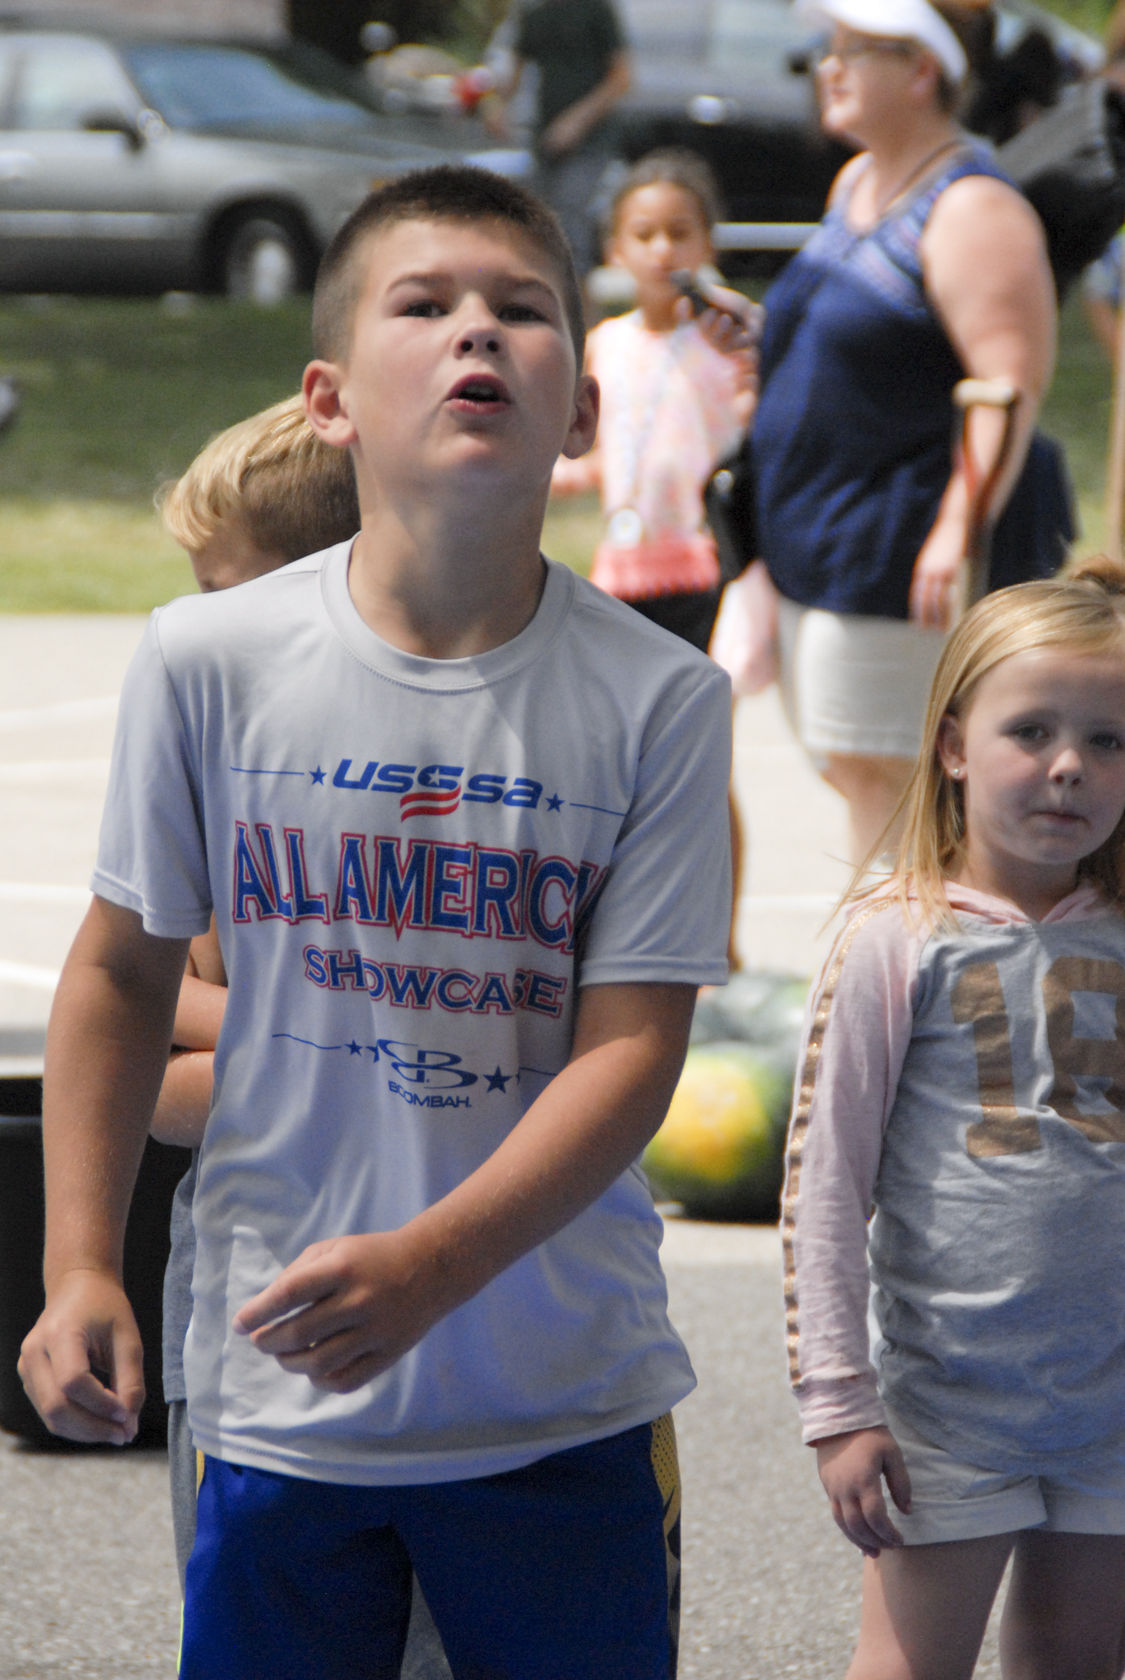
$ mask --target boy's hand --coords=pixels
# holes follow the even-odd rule
[[[141,1340],[129,1303],[117,1279],[92,1270],[75,1270],[62,1275],[40,1318],[23,1343],[18,1370],[28,1397],[52,1433],[77,1442],[125,1445],[136,1437],[140,1410],[145,1397]]]
[[[687,1049],[695,987],[675,983],[591,985],[580,991],[570,1060],[545,1088],[493,1154],[451,1192],[395,1231],[336,1238],[314,1244],[236,1314],[232,1327],[288,1370],[306,1375],[314,1385],[335,1392],[351,1392],[394,1364],[442,1318],[583,1211],[634,1162],[666,1113]]]
[[[334,1238],[312,1244],[267,1287],[239,1311],[232,1326],[238,1334],[249,1334],[256,1348],[275,1357],[284,1370],[305,1375],[316,1387],[338,1393],[352,1392],[397,1362],[450,1307],[426,1281],[435,1271],[423,1265],[406,1228],[399,1231]]]
[[[911,1504],[910,1484],[902,1454],[889,1430],[881,1427],[853,1431],[816,1441],[819,1476],[830,1501],[833,1517],[842,1532],[867,1556],[877,1557],[882,1549],[902,1546],[902,1537],[890,1519],[882,1491],[883,1478],[898,1510],[908,1514]]]

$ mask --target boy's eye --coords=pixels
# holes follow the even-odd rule
[[[1122,750],[1123,742],[1122,736],[1116,731],[1098,731],[1091,738],[1091,742],[1097,749],[1113,753]]]
[[[498,314],[500,319],[518,322],[541,321],[545,319],[543,311],[533,305],[524,303],[510,303],[500,307]]]
[[[1025,722],[1014,726],[1012,733],[1017,740],[1029,742],[1037,742],[1045,737],[1046,731],[1043,725],[1032,722]]]
[[[445,313],[444,306],[435,299],[429,298],[410,300],[401,308],[401,313],[405,316],[425,318],[435,318]]]

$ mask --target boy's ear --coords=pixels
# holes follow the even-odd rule
[[[355,440],[355,430],[343,409],[340,398],[342,371],[336,362],[317,360],[308,364],[303,375],[302,388],[306,413],[311,427],[325,443],[338,447],[346,447]]]
[[[569,431],[561,452],[567,458],[577,458],[587,453],[595,441],[600,409],[600,389],[596,379],[591,375],[583,373],[579,377],[576,388],[574,411]]]
[[[964,769],[964,744],[959,720],[950,713],[946,713],[939,723],[936,743],[938,756],[945,773],[953,778],[959,780]]]

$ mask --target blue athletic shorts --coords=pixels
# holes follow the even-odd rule
[[[608,1439],[560,1452],[516,1471],[468,1480],[403,1487],[365,1487],[309,1481],[207,1458],[199,1493],[196,1541],[187,1570],[180,1680],[398,1680],[409,1617],[412,1568],[419,1578],[456,1680],[670,1680],[676,1673],[679,1577],[679,1482],[671,1417]]]

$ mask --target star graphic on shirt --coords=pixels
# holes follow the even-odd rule
[[[325,780],[326,772],[318,766],[315,770],[310,773],[312,781],[314,785],[319,785],[323,784]]]
[[[554,812],[560,811],[565,801],[556,793],[548,798],[547,807],[549,811]]]
[[[363,1047],[353,1040],[347,1046],[350,1054],[355,1055],[361,1055]]]
[[[515,1076],[511,1075],[504,1075],[498,1065],[493,1073],[486,1075],[486,1091],[499,1091],[506,1095],[506,1085]]]

